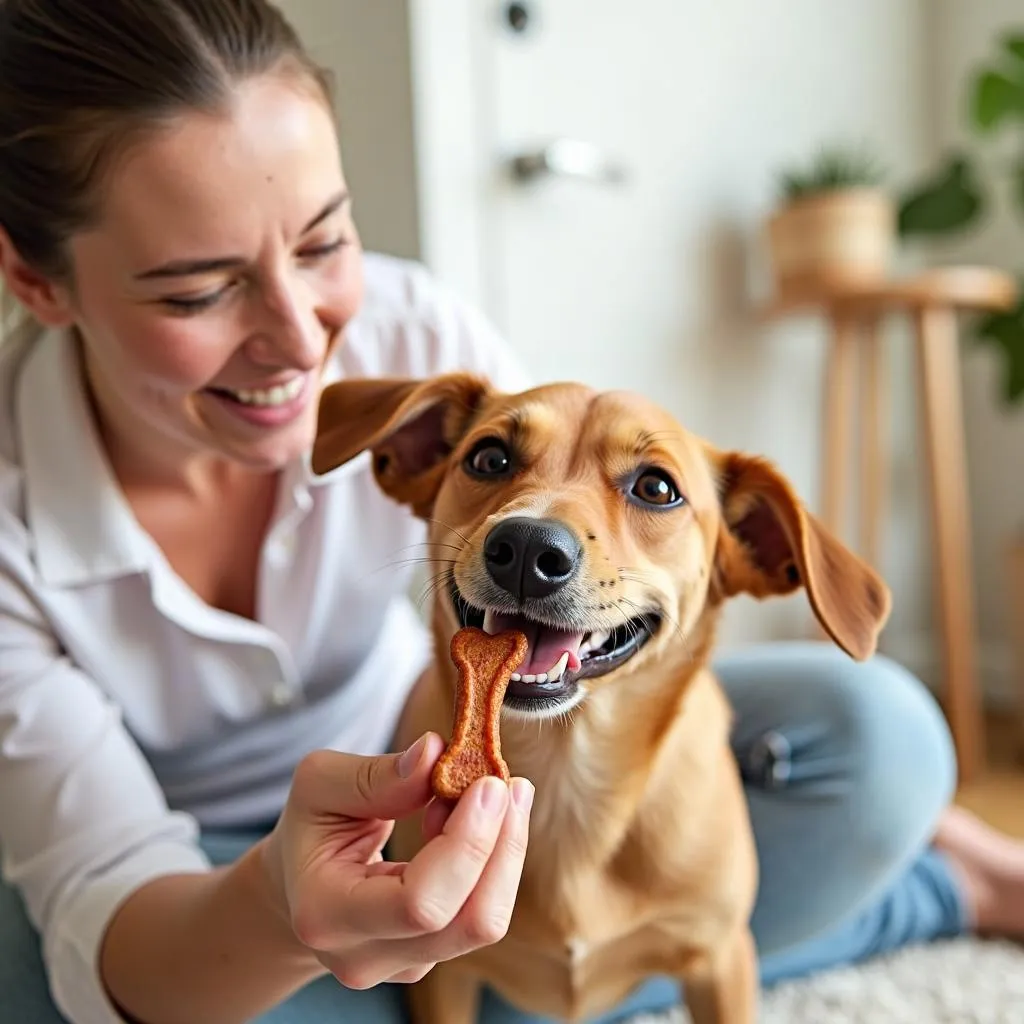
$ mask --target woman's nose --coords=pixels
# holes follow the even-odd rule
[[[300,281],[292,282],[276,282],[257,299],[260,311],[248,345],[250,356],[259,362],[310,370],[316,368],[323,360],[327,340],[327,331],[317,315],[317,301],[311,290]]]

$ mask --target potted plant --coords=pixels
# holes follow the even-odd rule
[[[977,141],[987,141],[1002,136],[1014,152],[1010,159],[981,160],[980,156],[966,151],[949,153],[942,167],[922,183],[913,185],[899,200],[897,227],[900,237],[932,239],[962,235],[981,224],[993,206],[993,192],[996,187],[1008,188],[1011,204],[1024,223],[1024,32],[1012,31],[998,38],[992,58],[972,74],[967,89],[967,124]],[[1018,305],[1008,312],[979,317],[972,331],[977,340],[996,347],[1002,360],[1001,399],[1009,411],[1024,407],[1024,284]],[[1015,603],[1011,615],[1011,631],[1017,650],[1017,670],[1022,713],[1024,709],[1024,523],[1011,541],[1009,563],[1011,599]],[[1021,231],[1022,262],[1024,262],[1024,230]]]
[[[883,186],[884,172],[870,156],[852,149],[834,146],[824,148],[805,169],[788,169],[781,175],[779,205],[767,224],[768,245],[777,291],[781,296],[829,281],[876,280],[887,274],[895,242],[896,213],[894,200]]]

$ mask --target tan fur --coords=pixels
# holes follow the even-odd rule
[[[775,470],[761,459],[717,451],[685,431],[668,414],[633,394],[593,392],[577,385],[547,386],[519,396],[498,395],[474,377],[451,375],[431,381],[345,382],[325,393],[315,466],[323,472],[370,447],[383,490],[429,519],[435,571],[456,551],[453,569],[459,589],[470,598],[483,570],[480,550],[488,530],[508,513],[544,514],[570,526],[584,544],[584,581],[597,623],[618,624],[655,599],[667,616],[660,630],[625,666],[585,683],[586,698],[562,720],[501,719],[502,751],[512,773],[533,780],[537,794],[523,879],[509,931],[499,943],[437,967],[410,992],[415,1024],[471,1024],[485,982],[525,1011],[572,1022],[607,1011],[653,974],[679,977],[696,1024],[748,1024],[756,1019],[756,958],[748,924],[757,885],[756,857],[740,777],[729,746],[730,708],[709,664],[720,606],[741,591],[761,598],[805,586],[816,614],[837,643],[858,659],[870,656],[889,609],[888,590],[872,571],[822,529]],[[458,622],[441,587],[432,618],[438,661],[410,702],[398,741],[402,746],[429,729],[448,736],[456,673],[446,652]],[[638,508],[625,501],[618,481],[640,462],[668,469],[688,499],[685,507],[667,512]],[[480,482],[462,471],[462,461],[475,441],[496,435],[513,442],[520,468],[509,480]],[[422,843],[419,819],[398,823],[393,839],[393,856],[408,860]]]

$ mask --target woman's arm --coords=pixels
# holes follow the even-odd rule
[[[129,899],[110,924],[102,955],[103,976],[115,1001],[142,1024],[229,1024],[249,1020],[316,976],[321,962],[340,982],[354,988],[418,980],[436,964],[502,938],[509,924],[525,855],[532,787],[522,778],[510,786],[493,777],[476,782],[453,808],[431,803],[426,816],[427,843],[410,863],[383,863],[379,854],[391,831],[391,822],[429,803],[431,773],[445,745],[437,735],[427,735],[402,755],[363,757],[328,751],[315,752],[300,763],[286,807],[273,832],[232,868],[201,878],[169,878],[153,882]]]
[[[409,865],[383,865],[379,855],[394,819],[411,814],[430,800],[430,770],[444,746],[436,735],[417,745],[414,762],[393,755],[370,759],[321,750],[299,764],[285,810],[272,834],[234,867],[213,871],[199,847],[196,820],[169,807],[149,764],[122,721],[120,710],[64,652],[33,594],[33,566],[0,559],[0,837],[6,881],[20,891],[41,942],[53,999],[71,1024],[119,1024],[127,1016],[145,1024],[227,1024],[252,1018],[327,969],[349,987],[414,980],[438,963],[500,939],[510,919],[525,854],[532,787],[518,779],[511,788],[491,778],[469,791],[446,819],[433,814],[433,838]]]
[[[113,917],[102,946],[101,974],[112,999],[128,1019],[145,1024],[243,1024],[274,1006],[325,971],[313,952],[300,944],[275,901],[260,844],[231,865],[202,875],[173,875],[153,880],[131,895]]]

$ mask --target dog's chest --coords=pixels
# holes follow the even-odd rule
[[[567,1020],[590,1018],[622,1000],[641,980],[658,975],[680,975],[689,957],[707,946],[702,933],[707,923],[705,913],[690,913],[683,907],[656,908],[640,895],[609,884],[606,878],[599,887],[600,897],[595,904],[596,887],[581,886],[577,899],[543,899],[543,893],[521,889],[519,906],[508,935],[498,945],[478,952],[478,964],[489,983],[516,1005],[531,1013]]]
[[[550,761],[546,778],[538,779],[538,797],[525,870],[510,931],[503,941],[479,955],[483,975],[504,995],[527,1011],[572,1021],[598,1014],[623,999],[636,985],[655,975],[681,976],[692,959],[716,947],[748,912],[754,887],[753,850],[744,823],[741,791],[723,740],[717,752],[701,754],[707,787],[672,788],[660,799],[656,788],[639,809],[626,788],[601,785],[602,779],[580,774],[580,760]],[[673,765],[684,766],[696,743],[673,758]],[[717,756],[725,774],[717,779],[707,769]]]

